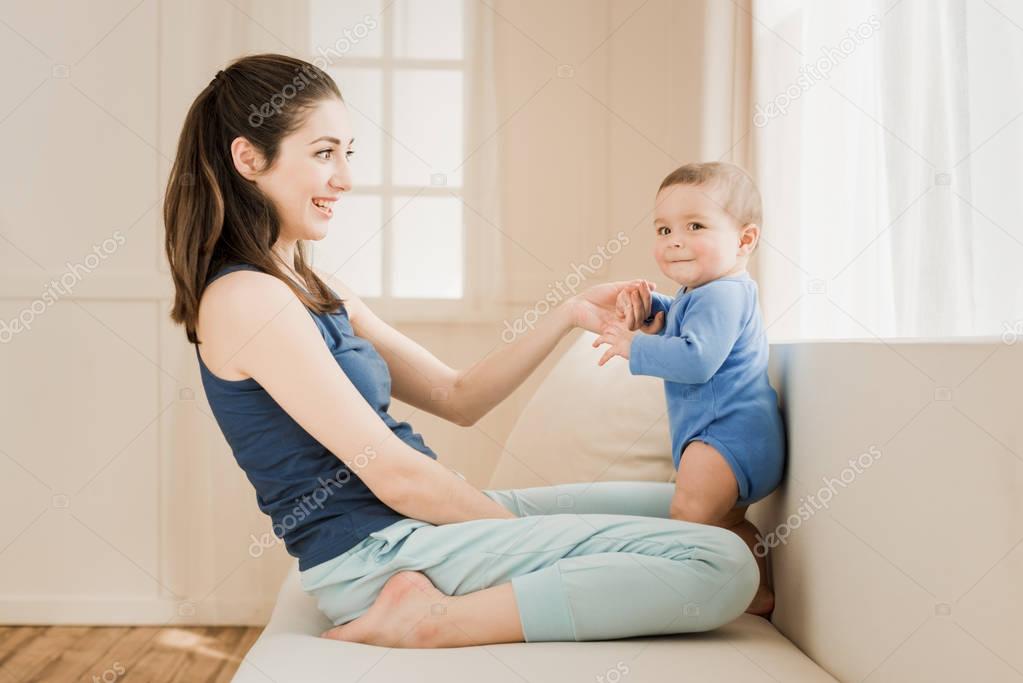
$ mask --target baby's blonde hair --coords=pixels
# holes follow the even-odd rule
[[[762,206],[760,193],[751,177],[741,167],[725,162],[704,162],[686,164],[672,171],[662,182],[658,191],[674,185],[706,185],[723,188],[724,209],[739,221],[740,225],[755,224],[762,228]]]

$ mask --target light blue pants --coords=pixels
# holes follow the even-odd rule
[[[753,554],[738,535],[722,528],[669,519],[668,512],[675,485],[669,483],[633,482],[605,482],[483,492],[520,517],[514,520],[486,519],[438,526],[408,518],[374,533],[344,554],[300,573],[303,588],[317,598],[319,608],[337,626],[366,613],[384,584],[395,573],[408,570],[422,572],[446,595],[461,595],[511,581],[526,641],[580,641],[712,630],[743,614],[756,592],[760,574]]]

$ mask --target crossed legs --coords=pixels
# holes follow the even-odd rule
[[[734,619],[749,605],[758,587],[757,566],[744,541],[721,528],[668,519],[674,486],[648,482],[613,482],[485,492],[520,516],[511,520],[484,520],[419,528],[386,549],[367,548],[366,572],[357,582],[335,585],[350,606],[343,612],[328,615],[337,626],[322,635],[329,638],[398,647],[448,647],[529,640],[589,640],[710,630]]]

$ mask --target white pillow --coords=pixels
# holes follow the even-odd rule
[[[670,453],[670,437],[663,381],[659,378],[631,375],[626,359],[615,357],[602,367],[596,365],[607,346],[596,349],[591,346],[597,335],[586,332],[575,341],[545,379],[526,406],[512,430],[489,485],[491,489],[521,488],[575,482],[610,481],[673,481],[675,473]]]

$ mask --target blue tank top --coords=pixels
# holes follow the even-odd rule
[[[342,554],[371,533],[406,518],[380,501],[357,475],[292,419],[254,378],[227,380],[212,374],[195,347],[203,385],[210,406],[237,462],[255,489],[258,507],[271,518],[274,535],[284,541],[287,552],[298,559],[301,572]],[[369,341],[355,335],[343,304],[338,313],[318,314],[307,308],[339,366],[392,432],[411,447],[434,459],[438,457],[407,422],[399,422],[389,415],[391,380],[386,363]],[[222,268],[207,283],[238,269],[259,270],[248,263],[232,263]],[[353,454],[357,471],[361,460],[369,461],[376,454],[369,450],[362,454]],[[338,422],[343,425],[345,416],[338,414]]]

